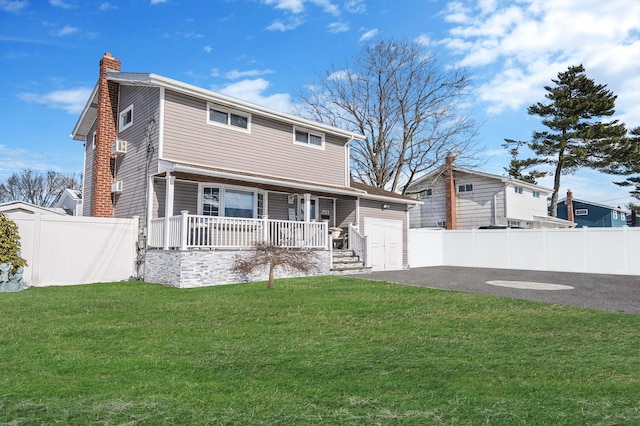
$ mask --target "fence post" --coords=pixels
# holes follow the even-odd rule
[[[189,229],[188,222],[188,210],[182,210],[181,213],[180,227],[181,231],[180,238],[180,250],[187,250],[188,236]]]

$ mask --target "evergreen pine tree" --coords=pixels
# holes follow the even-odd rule
[[[603,85],[597,84],[586,76],[584,66],[569,66],[568,71],[559,73],[557,79],[551,79],[555,86],[544,86],[547,93],[545,97],[551,103],[536,103],[528,108],[528,114],[540,116],[547,130],[533,132],[532,140],[525,143],[536,156],[519,161],[520,169],[545,164],[553,168],[554,183],[551,204],[551,216],[556,216],[558,196],[560,187],[561,175],[573,173],[582,167],[599,169],[611,147],[619,142],[626,132],[624,125],[615,120],[601,121],[601,117],[611,117],[615,112],[615,104],[616,96]],[[507,144],[519,143],[517,141],[507,140]]]

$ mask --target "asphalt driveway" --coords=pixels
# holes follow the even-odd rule
[[[438,266],[397,271],[375,272],[354,276],[359,278],[440,289],[451,290],[567,305],[610,311],[640,314],[640,276],[593,274],[497,269]]]

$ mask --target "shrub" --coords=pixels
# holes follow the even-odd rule
[[[4,213],[0,213],[0,263],[9,263],[13,266],[11,272],[15,274],[18,268],[27,266],[26,260],[19,256],[21,247],[17,224],[13,221],[5,217]]]

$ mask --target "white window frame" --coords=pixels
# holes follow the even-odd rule
[[[95,130],[92,134],[92,149],[95,150],[96,146],[97,133]]]
[[[620,216],[621,220],[627,221],[626,220],[626,213],[622,212],[620,212]]]
[[[614,210],[612,210],[612,215],[613,219],[618,219],[618,211]]]
[[[217,188],[219,191],[219,199],[218,216],[210,216],[213,217],[225,217],[226,204],[225,206],[226,191],[231,190],[248,192],[252,192],[254,196],[252,211],[253,211],[252,219],[258,219],[265,215],[267,210],[267,196],[266,191],[262,191],[255,188],[229,185],[225,185],[213,183],[200,183],[198,187],[198,208],[197,206],[198,215],[203,215],[203,194],[205,188]]]
[[[574,214],[576,216],[588,216],[589,212],[588,213],[588,209],[584,208],[580,209],[575,209]]]
[[[119,117],[118,124],[119,122],[119,132],[121,132],[127,129],[133,125],[134,118],[133,113],[133,109],[134,105],[132,104],[120,112]],[[126,123],[124,122],[126,117],[130,112],[130,120]]]
[[[420,191],[419,196],[422,198],[430,197],[433,196],[433,188],[429,188],[422,191]]]
[[[534,198],[540,198],[540,191],[533,191],[532,193]]]
[[[313,131],[309,129],[294,126],[293,131],[293,144],[297,145],[309,147],[316,149],[325,150],[325,134],[320,132]],[[307,133],[307,142],[301,142],[296,139],[297,133]],[[313,144],[310,142],[311,136],[315,136],[321,138],[321,144],[319,145]]]
[[[247,133],[251,133],[251,129],[252,115],[246,112],[234,109],[210,102],[208,102],[207,105],[206,114],[207,124],[232,130]],[[219,112],[226,113],[227,115],[226,123],[221,123],[210,119],[210,112],[212,109]],[[247,122],[247,128],[236,126],[231,123],[231,116],[234,115],[246,118]]]
[[[523,187],[521,186],[515,186],[514,189],[515,193],[519,194],[523,194]]]
[[[468,183],[464,184],[458,184],[456,187],[458,193],[470,193],[474,191],[474,184],[472,183]],[[470,186],[470,190],[466,188]]]

